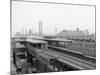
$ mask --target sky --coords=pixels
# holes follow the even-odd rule
[[[28,29],[26,30],[32,29],[34,33],[38,33],[39,31],[39,21],[43,20],[42,21],[43,25],[42,24],[43,28],[43,34],[55,34],[55,27],[57,28],[57,32],[59,32],[63,30],[76,30],[77,26],[80,30],[84,30],[88,29],[90,33],[94,33],[95,31],[95,7],[91,6],[87,6],[73,5],[69,5],[65,4],[67,5],[59,4],[53,4],[45,3],[23,2],[12,1],[12,31],[13,33],[18,32],[23,32],[23,30]]]

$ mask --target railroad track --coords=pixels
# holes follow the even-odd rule
[[[75,51],[64,48],[62,48],[51,46],[49,45],[48,47],[53,49],[58,52],[59,52],[73,56],[83,59],[88,61],[95,62],[96,62],[95,57],[88,57],[82,53],[80,52]]]
[[[56,53],[62,56],[70,58],[74,60],[76,60],[90,65],[95,66],[95,64],[96,63],[92,62],[86,60],[80,59],[82,58],[75,57],[65,54],[58,52],[54,51],[56,52],[54,53]],[[52,52],[55,52],[50,49],[51,50],[47,50]]]
[[[44,52],[47,53],[55,57],[57,57],[70,62],[74,64],[85,68],[86,69],[94,69],[96,67],[94,63],[92,62],[87,61],[79,58],[68,55],[66,55],[63,53],[57,52],[52,50],[48,50]]]
[[[67,51],[63,50],[65,51],[59,49],[57,48],[52,48],[52,46],[49,47],[53,49],[50,49],[57,52],[64,53],[66,56],[66,54],[72,56],[74,56],[78,58],[83,59],[87,61],[90,61],[91,64],[92,62],[95,63],[95,60],[96,59],[87,57],[84,55],[71,52],[69,54],[69,50],[65,50]]]
[[[95,69],[96,65],[95,67],[95,63],[89,61],[76,57],[63,53],[56,50],[55,52],[55,49],[49,49],[47,50],[42,50],[43,52],[47,54],[56,58],[61,59],[69,63],[69,66],[71,62],[73,64],[71,65],[82,67],[79,69]]]

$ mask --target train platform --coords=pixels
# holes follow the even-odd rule
[[[57,57],[57,59],[65,63],[74,67],[76,67],[82,70],[89,69],[95,69],[95,64],[93,63],[88,62],[90,61],[85,60],[75,57],[68,55],[67,55],[57,52],[49,50],[45,52],[48,53],[48,54],[53,56],[56,57]]]
[[[49,45],[47,46],[55,49],[62,50],[64,53],[66,50],[66,54],[67,52],[75,55],[81,58],[89,61],[89,60],[95,62],[96,62],[96,57],[86,55],[81,52],[76,51],[67,49],[68,48],[65,48],[57,47]]]
[[[73,53],[79,54],[82,55],[84,53],[76,51],[67,49],[65,48],[57,47],[49,45],[47,46],[50,47],[62,50],[67,51]]]

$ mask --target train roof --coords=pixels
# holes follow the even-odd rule
[[[72,42],[72,40],[64,39],[58,38],[54,38],[56,39],[46,39],[49,40],[54,41],[65,42]]]
[[[47,43],[46,41],[39,40],[31,39],[27,39],[24,41],[29,42],[34,44],[38,44]]]

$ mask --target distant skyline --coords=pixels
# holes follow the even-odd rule
[[[91,6],[83,6],[69,5],[65,4],[67,5],[56,4],[40,3],[19,2],[13,1],[12,4],[12,31],[13,33],[18,32],[24,32],[22,31],[26,29],[28,30],[32,29],[33,33],[39,33],[39,21],[43,20],[42,21],[43,25],[42,24],[43,28],[43,33],[46,34],[55,34],[55,26],[58,33],[59,32],[63,30],[76,30],[77,26],[80,30],[86,31],[84,30],[89,30],[90,33],[95,33],[95,7]]]

